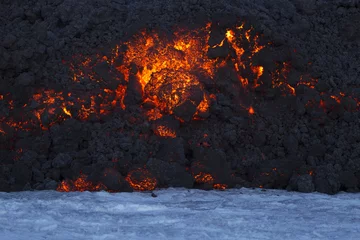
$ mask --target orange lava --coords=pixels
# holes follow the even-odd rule
[[[214,179],[211,174],[207,173],[199,172],[201,173],[199,173],[195,175],[194,176],[195,182],[201,184],[207,183],[212,184],[213,184],[214,180]]]
[[[208,95],[206,94],[204,94],[203,99],[200,103],[197,108],[197,110],[195,114],[195,116],[198,116],[207,113],[209,109],[210,105],[210,100]]]
[[[226,184],[214,184],[213,187],[214,189],[219,190],[224,190],[228,188],[228,185]]]
[[[22,119],[3,118],[3,124],[16,130],[29,131],[38,127],[43,130],[47,130],[53,125],[72,118],[84,121],[112,113],[115,108],[127,109],[124,103],[124,97],[127,91],[126,85],[132,73],[142,86],[143,101],[151,101],[154,107],[145,111],[148,120],[155,120],[160,118],[165,114],[172,114],[174,109],[189,100],[197,108],[192,119],[201,120],[208,116],[211,101],[216,100],[216,95],[207,93],[199,79],[199,75],[209,79],[213,79],[217,70],[230,62],[236,71],[240,83],[244,88],[261,86],[260,78],[264,73],[264,67],[252,65],[252,57],[266,46],[259,43],[259,35],[255,33],[253,28],[246,29],[244,24],[227,29],[222,40],[213,46],[209,46],[208,42],[210,38],[212,24],[208,23],[204,27],[193,30],[183,29],[176,29],[170,38],[158,32],[145,30],[138,33],[128,41],[115,46],[108,57],[98,53],[95,57],[83,56],[76,56],[69,64],[72,78],[76,83],[88,79],[100,84],[106,74],[96,73],[96,66],[103,64],[110,73],[114,74],[114,79],[119,81],[118,87],[113,89],[102,88],[87,92],[67,92],[50,89],[38,90],[29,101],[22,106],[22,111],[27,115]],[[281,63],[272,75],[272,88],[281,88],[284,92],[295,95],[295,86],[291,86],[285,81],[290,69],[290,63]],[[209,58],[208,50],[222,47],[230,47],[236,54],[220,58]],[[6,103],[10,111],[18,107],[8,94],[1,94],[0,99]],[[316,85],[317,79],[306,80],[302,76],[298,85],[302,84],[312,88]],[[254,75],[251,81],[241,73],[248,68]],[[201,93],[203,99],[193,98],[193,92]],[[246,107],[250,115],[255,113],[253,107]],[[6,126],[1,126],[1,133],[5,134]],[[340,96],[335,100],[339,103],[344,96]],[[116,62],[120,58],[124,59],[120,63]],[[120,72],[124,76],[124,80],[119,76]],[[248,47],[244,50],[244,44]],[[175,117],[182,122],[181,118]],[[126,49],[123,53],[121,49]]]
[[[164,137],[176,138],[176,132],[172,129],[168,127],[163,125],[160,125],[156,127],[155,134],[159,136]]]
[[[150,121],[153,121],[159,119],[163,117],[163,114],[161,114],[159,109],[155,108],[154,109],[150,109],[150,110],[146,112],[146,115]]]
[[[202,70],[208,75],[212,76],[214,71],[214,60],[209,59],[206,54],[209,47],[207,44],[207,38],[202,36],[211,26],[207,26],[204,28],[192,31],[177,30],[174,34],[175,36],[173,40],[166,38],[155,32],[150,32],[143,31],[135,36],[132,40],[126,43],[127,49],[124,55],[124,67],[120,67],[119,69],[124,75],[127,80],[129,77],[129,72],[127,67],[134,63],[138,66],[140,66],[144,69],[138,71],[137,74],[143,89],[151,79],[153,73],[157,73],[165,69],[175,72],[181,69],[189,73],[193,70]]]
[[[202,88],[196,76],[191,73],[197,72],[209,77],[213,77],[215,69],[216,60],[208,58],[207,53],[209,47],[207,43],[208,38],[205,34],[209,31],[210,24],[205,27],[194,31],[177,30],[174,34],[174,39],[165,38],[156,32],[151,32],[143,31],[135,36],[131,41],[125,43],[127,50],[124,54],[124,64],[116,68],[124,74],[126,80],[128,81],[130,76],[130,69],[133,63],[139,67],[136,76],[144,91],[144,99],[152,101],[163,113],[171,114],[175,107],[181,105],[184,101],[188,100],[192,89],[196,87]],[[199,108],[204,108],[206,104],[202,104]],[[199,107],[199,102],[192,102]],[[206,101],[204,96],[203,102]]]
[[[79,178],[74,181],[70,180],[65,180],[61,182],[57,188],[57,191],[64,192],[81,191],[79,192],[88,191],[97,191],[106,190],[106,187],[102,184],[101,183],[95,184],[90,181],[87,180],[87,176],[83,174],[80,174]]]
[[[248,110],[249,114],[251,115],[255,114],[255,111],[253,107],[251,105],[250,108]]]
[[[208,57],[207,53],[210,48],[222,47],[226,40],[236,53],[235,59],[229,54],[227,58],[232,60],[237,71],[239,79],[242,83],[244,87],[249,85],[249,81],[241,76],[241,71],[246,68],[242,55],[246,52],[242,47],[243,36],[246,35],[246,41],[251,43],[249,58],[251,59],[255,54],[265,47],[259,44],[259,36],[254,33],[254,29],[244,29],[243,25],[227,31],[222,41],[214,46],[209,46],[208,42],[211,32],[211,23],[207,23],[205,27],[193,30],[178,29],[174,32],[173,39],[165,38],[160,33],[153,31],[142,31],[124,44],[127,50],[123,54],[124,57],[123,64],[117,67],[117,70],[121,72],[125,77],[128,82],[134,65],[138,67],[137,68],[135,75],[143,89],[143,96],[145,101],[152,101],[161,113],[172,114],[173,109],[188,100],[197,106],[197,111],[193,118],[198,119],[209,110],[209,95],[205,93],[201,102],[196,102],[191,99],[191,92],[197,88],[203,90],[203,87],[193,72],[199,73],[208,78],[213,78],[215,73],[218,68],[225,65],[224,59],[212,59]],[[263,66],[250,66],[256,76],[254,81],[254,85],[258,86],[257,80],[263,75]],[[158,114],[154,115],[151,111],[148,115],[150,120],[157,118]]]
[[[137,170],[130,171],[125,179],[134,190],[139,191],[150,191],[155,189],[157,185],[157,181],[148,170],[144,169],[135,169]]]
[[[56,91],[52,89],[39,89],[23,106],[18,106],[8,93],[0,95],[0,101],[8,107],[10,115],[1,118],[0,134],[7,134],[6,129],[11,128],[17,130],[30,131],[36,129],[48,130],[52,126],[71,118],[85,121],[89,119],[99,119],[104,115],[111,114],[115,108],[126,109],[124,98],[127,92],[127,85],[131,77],[135,77],[142,86],[143,102],[148,101],[152,103],[151,108],[144,109],[144,113],[150,121],[156,120],[167,114],[173,114],[173,110],[188,100],[197,107],[192,119],[202,120],[208,116],[211,101],[216,101],[216,94],[206,92],[199,76],[213,80],[218,69],[226,65],[233,67],[237,74],[238,79],[243,88],[248,89],[256,88],[263,84],[261,78],[264,74],[270,74],[272,79],[272,88],[279,88],[284,95],[296,95],[295,87],[303,85],[313,89],[319,80],[306,76],[300,76],[299,82],[294,87],[286,81],[291,68],[290,62],[277,63],[276,71],[271,73],[265,72],[264,67],[254,65],[252,60],[255,55],[267,46],[260,44],[260,37],[251,26],[247,30],[244,24],[227,29],[222,40],[212,46],[208,44],[211,35],[212,24],[208,23],[204,27],[192,30],[186,29],[175,29],[171,38],[156,31],[148,31],[144,30],[135,35],[128,41],[116,45],[108,55],[98,54],[92,57],[88,56],[75,56],[69,64],[71,76],[75,83],[87,79],[97,83],[102,83],[107,74],[96,72],[96,66],[103,64],[104,68],[119,84],[113,88],[99,87],[93,90],[81,92],[74,92]],[[229,48],[228,56],[210,58],[207,51],[218,48]],[[356,110],[360,110],[360,100],[341,93],[331,96],[339,105],[347,97],[356,101]],[[161,128],[156,132],[159,136],[172,137],[176,135],[169,130]],[[16,109],[21,109],[24,114],[21,118],[13,118],[11,112]],[[243,106],[251,116],[255,113],[254,108],[250,106]],[[326,110],[326,105],[323,100],[315,103]],[[250,79],[242,73],[246,70],[254,75]],[[197,97],[193,97],[193,92],[197,92]],[[184,122],[179,117],[175,116],[179,121]]]
[[[304,79],[304,76],[300,76],[300,80],[297,84],[297,86],[304,85],[312,89],[316,87],[314,86],[318,83],[318,79],[312,78],[310,78],[307,80]]]
[[[271,73],[272,77],[272,87],[275,88],[279,88],[285,94],[296,95],[295,88],[292,86],[287,82],[287,78],[291,68],[291,64],[288,62],[284,62],[280,64],[277,64],[277,68],[275,72]]]
[[[196,77],[190,74],[186,70],[181,69],[174,71],[164,69],[159,72],[156,72],[151,75],[151,79],[145,87],[144,93],[149,99],[153,101],[156,105],[162,112],[172,114],[173,109],[191,98],[191,90],[194,88],[199,87],[200,84]]]

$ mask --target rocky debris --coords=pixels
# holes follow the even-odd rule
[[[149,159],[146,165],[148,168],[158,180],[159,186],[174,187],[181,187],[192,188],[194,183],[194,179],[189,173],[185,171],[185,167],[184,167],[179,164],[175,162],[169,162],[157,159]]]
[[[11,177],[14,183],[12,190],[17,191],[21,191],[26,184],[31,181],[32,173],[31,169],[26,163],[22,162],[16,162],[13,166],[12,170]]]
[[[328,164],[325,166],[321,166],[316,169],[316,173],[314,181],[316,191],[329,194],[334,194],[338,192],[340,190],[341,186],[340,180],[339,171],[340,166],[336,164],[334,167],[332,164]]]
[[[229,54],[229,47],[227,42],[224,42],[223,46],[218,46],[209,48],[208,53],[207,53],[209,58],[213,59],[220,58],[226,58]]]
[[[299,144],[297,139],[294,135],[290,135],[286,137],[285,136],[284,142],[284,144],[283,142],[286,151],[290,154],[295,154],[298,150],[298,146]]]
[[[129,106],[130,105],[140,104],[142,99],[142,87],[137,78],[132,75],[130,77],[127,90],[124,100],[125,105]]]
[[[314,185],[312,176],[308,175],[295,176],[295,174],[290,180],[289,182],[288,189],[289,190],[297,191],[307,193],[314,192],[315,190],[315,185]]]
[[[65,168],[70,166],[73,160],[71,156],[69,154],[63,153],[59,153],[52,161],[52,167],[57,168]]]
[[[9,48],[16,42],[17,38],[13,35],[10,32],[8,35],[7,34],[3,40],[2,44],[5,48]]]
[[[187,122],[189,122],[192,118],[195,113],[196,113],[197,107],[192,101],[188,100],[187,100],[180,105],[174,108],[174,115]]]
[[[44,174],[38,169],[33,167],[32,170],[32,178],[34,182],[40,183],[44,181]]]
[[[33,83],[35,79],[34,80],[34,75],[33,75],[30,73],[23,73],[19,75],[16,80],[16,83],[21,86],[25,86],[29,85]]]
[[[44,185],[44,190],[56,190],[58,185],[58,182],[54,180],[47,179],[47,180]]]
[[[125,180],[123,176],[117,171],[116,170],[111,168],[108,168],[104,170],[102,176],[103,176],[100,182],[109,190],[118,192],[119,191],[130,191],[132,190],[128,184]]]
[[[181,139],[179,138],[172,138],[174,139],[169,139],[161,141],[158,152],[157,151],[156,158],[166,162],[175,163],[177,163],[183,166],[185,166],[188,160],[186,158],[183,144]]]
[[[357,192],[359,189],[359,181],[354,172],[352,171],[345,171],[340,174],[340,182],[343,190],[344,189],[347,191],[353,192]]]

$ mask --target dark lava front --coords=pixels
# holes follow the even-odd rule
[[[360,181],[360,54],[358,50],[360,46],[360,12],[358,4],[341,2],[286,0],[273,2],[265,1],[181,1],[114,1],[28,1],[3,1],[0,5],[0,16],[4,23],[0,27],[0,191],[56,189],[63,191],[144,191],[164,187],[180,187],[210,189],[225,189],[231,187],[254,187],[277,188],[306,192],[316,191],[330,193],[341,191],[359,191]]]

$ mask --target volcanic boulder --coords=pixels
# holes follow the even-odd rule
[[[108,168],[103,171],[103,176],[101,180],[101,183],[105,186],[107,190],[112,191],[117,191],[115,192],[122,191],[130,191],[132,190],[129,185],[125,180],[125,179],[119,172],[114,169],[110,168]]]

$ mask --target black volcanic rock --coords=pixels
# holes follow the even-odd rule
[[[17,84],[19,84],[21,86],[25,86],[29,85],[33,83],[35,79],[33,74],[31,73],[22,73],[22,74],[18,76],[16,80]]]
[[[31,181],[32,173],[31,168],[22,162],[16,162],[13,167],[11,176],[12,175],[14,179],[14,185],[15,189],[13,190],[22,190],[22,189],[26,184],[27,183]]]
[[[313,181],[312,176],[305,174],[307,175],[296,176],[298,175],[292,175],[294,176],[290,179],[288,189],[289,190],[297,191],[307,193],[313,192],[315,191],[315,187]]]
[[[284,144],[283,142],[285,148],[288,153],[293,154],[297,152],[298,150],[298,142],[297,138],[293,135],[287,135],[289,136],[285,137],[284,142]]]
[[[309,155],[312,156],[316,157],[320,157],[324,155],[326,151],[326,146],[322,144],[316,144],[312,146],[309,150]]]
[[[56,190],[58,186],[58,182],[54,180],[50,180],[46,181],[46,182],[44,186],[44,189],[47,190]]]
[[[9,182],[4,179],[0,178],[0,191],[5,192],[7,192],[11,190],[10,187],[10,186]]]
[[[108,190],[113,191],[131,191],[131,189],[128,184],[125,180],[123,176],[117,171],[116,170],[111,168],[108,168],[104,170],[102,180],[101,178],[101,182]]]
[[[192,101],[188,100],[185,101],[185,102],[178,106],[174,108],[174,115],[182,119],[187,122],[189,122],[192,118],[196,111],[197,107]]]
[[[149,159],[146,165],[148,168],[159,181],[160,186],[165,187],[181,187],[192,188],[194,183],[193,177],[188,173],[184,167],[179,164],[175,162],[168,162],[156,159]]]
[[[157,153],[156,158],[166,162],[175,163],[177,163],[181,165],[185,165],[187,163],[187,159],[185,157],[184,147],[181,139],[179,138],[173,138],[171,139],[165,140],[160,143],[159,149]]]
[[[341,186],[340,179],[338,173],[337,173],[335,168],[330,164],[329,164],[325,166],[318,167],[315,173],[316,174],[314,179],[315,187],[316,191],[323,193],[331,194],[335,194],[336,193],[340,190]]]
[[[60,153],[53,159],[52,163],[52,167],[57,168],[62,168],[69,167],[71,164],[73,160],[71,156],[68,154],[64,153]]]
[[[128,87],[124,100],[125,105],[132,105],[140,103],[142,99],[142,88],[140,83],[136,77],[132,75],[131,75],[129,80]]]
[[[341,173],[340,177],[340,181],[343,188],[348,191],[355,191],[358,189],[358,185],[359,183],[357,178],[354,173],[354,172],[349,171],[345,171]]]
[[[226,58],[229,54],[229,47],[227,42],[225,42],[224,41],[223,46],[212,47],[210,48],[209,49],[207,53],[208,57],[212,59],[221,58]]]

